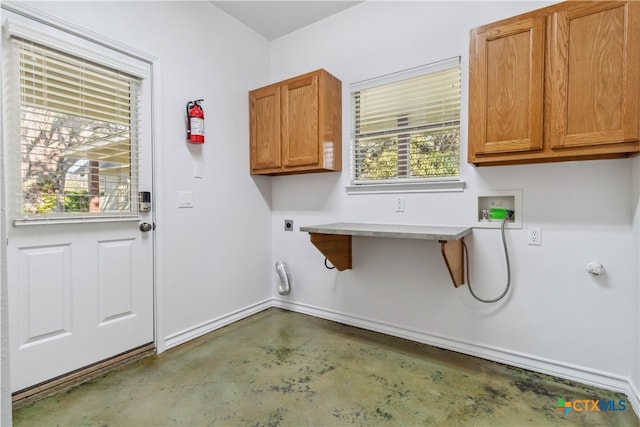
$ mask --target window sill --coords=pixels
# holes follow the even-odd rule
[[[458,192],[462,192],[465,185],[465,181],[459,180],[442,180],[444,181],[410,182],[378,183],[362,184],[354,184],[346,186],[346,191],[348,195],[357,194],[381,194],[404,193]]]

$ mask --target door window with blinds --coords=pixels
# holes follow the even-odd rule
[[[132,215],[137,213],[137,139],[137,122],[139,79],[121,71],[27,40],[14,37],[11,41],[11,84],[18,86],[20,132],[19,141],[11,141],[10,146],[14,148],[19,144],[20,172],[20,183],[15,205],[20,205],[18,218],[107,216],[114,215]]]
[[[352,85],[353,148],[352,157],[352,181],[353,185],[420,182],[459,178],[460,166],[459,158],[460,140],[460,87],[461,81],[460,58],[456,57],[436,63],[358,83]]]

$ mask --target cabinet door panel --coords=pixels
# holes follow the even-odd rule
[[[318,144],[318,76],[314,75],[297,80],[292,81],[284,85],[282,89],[282,151],[284,166],[289,167],[315,165],[319,163]]]
[[[638,139],[638,73],[635,69],[638,65],[638,49],[630,46],[637,46],[640,33],[637,4],[617,2],[595,2],[570,6],[553,14],[552,36],[555,41],[550,85],[551,89],[551,146],[555,148],[621,143]]]
[[[542,145],[543,81],[544,53],[544,17],[529,17],[490,27],[472,33],[470,61],[470,158],[476,154],[512,153],[540,149]]]
[[[280,137],[281,139],[280,127],[280,114],[281,96],[279,86],[270,86],[250,92],[250,143],[251,171],[266,169],[280,168],[282,164],[281,160]]]

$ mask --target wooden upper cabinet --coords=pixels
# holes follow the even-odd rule
[[[297,79],[282,84],[282,150],[285,166],[305,166],[318,164],[318,128],[319,116],[318,75],[313,75]]]
[[[250,93],[250,161],[252,169],[268,169],[279,168],[282,166],[280,145],[280,108],[281,100],[280,91],[277,86],[269,86],[264,88],[255,90]]]
[[[552,15],[551,37],[554,41],[550,67],[552,71],[549,80],[551,104],[551,146],[555,148],[614,144],[638,140],[638,119],[640,112],[638,103],[639,81],[640,20],[638,15],[640,8],[630,2],[594,2],[576,5],[569,4]]]
[[[249,93],[250,107],[250,173],[255,174],[278,175],[286,174],[337,171],[341,171],[342,133],[341,118],[342,114],[341,97],[341,81],[324,70],[319,70],[254,90]]]
[[[626,157],[640,152],[639,99],[640,79],[640,4],[633,2],[577,2],[572,1],[555,5],[471,30],[469,105],[469,162],[478,165],[493,165],[604,158]]]
[[[496,25],[491,25],[472,30],[470,50],[471,57],[469,74],[470,78],[470,104],[469,145],[473,147],[473,154],[483,154],[517,152],[542,149],[543,116],[544,37],[545,23],[544,16],[517,18]]]

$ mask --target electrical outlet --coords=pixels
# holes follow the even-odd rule
[[[177,192],[178,198],[178,207],[181,208],[193,208],[193,192],[191,191],[179,191]]]
[[[404,197],[396,197],[396,206],[395,211],[398,212],[404,212],[405,210],[405,202]]]
[[[293,220],[285,219],[284,224],[284,230],[287,231],[293,231],[294,229],[293,224]]]
[[[528,230],[528,245],[535,245],[540,246],[541,244],[541,227],[537,226],[539,227],[530,227]]]

